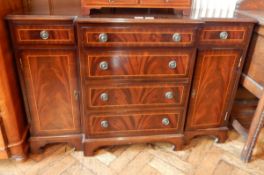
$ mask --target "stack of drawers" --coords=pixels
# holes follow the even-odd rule
[[[196,31],[195,25],[157,25],[144,24],[140,25],[125,25],[117,24],[113,25],[105,24],[95,24],[79,23],[78,28],[79,44],[81,49],[80,56],[82,87],[84,125],[86,138],[88,141],[93,138],[93,143],[100,138],[121,137],[168,134],[182,134],[184,126],[185,116],[196,51],[195,47]],[[89,149],[93,152],[90,145],[88,145]],[[178,140],[180,135],[176,135]],[[128,139],[128,143],[132,141]]]
[[[210,135],[218,138],[220,142],[224,142],[227,138],[229,116],[254,24],[250,21],[236,21],[229,19],[225,22],[217,20],[211,21],[196,20],[188,18],[161,19],[157,17],[150,19],[87,17],[49,17],[43,16],[43,20],[38,20],[30,16],[22,16],[10,15],[8,19],[22,88],[28,117],[31,126],[30,139],[31,151],[37,152],[47,144],[65,142],[84,150],[85,155],[93,155],[95,149],[105,146],[137,143],[170,142],[180,149],[181,145],[194,137],[202,135]]]

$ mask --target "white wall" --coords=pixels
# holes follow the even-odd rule
[[[193,0],[193,4],[192,8],[193,10],[192,14],[194,18],[207,17],[233,17],[236,7],[237,3],[241,2],[241,0]]]

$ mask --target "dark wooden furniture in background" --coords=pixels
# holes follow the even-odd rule
[[[258,98],[260,99],[258,103],[257,108],[253,117],[252,122],[249,129],[249,133],[245,128],[243,128],[237,120],[234,120],[233,123],[234,128],[246,138],[246,142],[241,155],[241,159],[245,162],[249,162],[251,159],[253,150],[257,141],[258,136],[262,127],[264,123],[264,76],[263,78],[264,72],[264,53],[263,49],[264,39],[264,23],[263,19],[264,15],[264,0],[252,0],[250,1],[243,1],[239,8],[240,9],[239,13],[255,18],[259,21],[259,25],[255,28],[253,38],[251,43],[249,52],[245,67],[243,71],[241,84],[242,83],[243,88],[244,87]]]
[[[218,142],[223,142],[227,139],[228,123],[232,104],[234,99],[248,46],[255,21],[245,17],[194,19],[190,17],[175,16],[173,11],[159,11],[153,14],[143,10],[138,14],[129,15],[130,9],[125,16],[118,13],[123,9],[116,9],[114,13],[102,10],[90,15],[89,17],[80,15],[80,10],[72,5],[62,4],[52,8],[38,5],[38,1],[31,1],[31,7],[23,13],[10,14],[7,18],[9,22],[20,80],[24,94],[24,99],[28,109],[28,117],[31,123],[31,131],[30,142],[31,150],[35,152],[49,143],[66,142],[84,150],[85,155],[92,155],[96,149],[102,146],[163,141],[173,143],[178,150],[193,137],[203,135],[209,135],[218,138]],[[141,16],[140,20],[134,16]]]
[[[82,14],[85,15],[89,15],[91,9],[99,9],[104,7],[111,8],[160,8],[171,8],[177,10],[182,10],[184,15],[185,14],[189,14],[191,9],[192,4],[192,0],[81,0],[82,10]]]
[[[27,141],[28,127],[25,114],[19,85],[14,61],[13,57],[13,53],[10,47],[10,44],[8,28],[4,19],[7,14],[22,9],[22,0],[2,0],[0,3],[0,68],[0,159],[12,158],[16,160],[22,160],[26,158],[28,148]]]
[[[236,96],[232,109],[231,116],[231,120],[230,125],[232,125],[232,121],[235,120],[237,120],[243,127],[248,129],[249,128],[251,123],[259,100],[258,99],[258,98],[251,93],[240,84]]]

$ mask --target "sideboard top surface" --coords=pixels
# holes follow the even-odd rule
[[[96,10],[92,11],[91,16],[86,16],[82,15],[81,7],[80,2],[76,0],[70,1],[57,1],[54,4],[46,3],[43,1],[32,0],[31,3],[26,5],[22,11],[12,13],[7,16],[7,19],[26,20],[77,20],[80,22],[99,22],[97,23],[112,22],[125,23],[129,22],[134,23],[181,23],[193,23],[216,22],[256,22],[256,20],[250,17],[240,14],[236,13],[232,16],[226,17],[220,17],[216,15],[211,17],[206,17],[206,18],[194,16],[194,14],[198,14],[193,10],[189,16],[183,16],[180,14],[175,14],[173,10],[165,9],[113,9],[108,9]]]

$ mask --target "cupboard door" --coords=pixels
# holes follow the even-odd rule
[[[229,103],[234,89],[235,81],[237,77],[237,70],[240,63],[241,54],[240,51],[230,50],[216,50],[214,51],[201,51],[198,55],[192,89],[190,101],[188,114],[187,129],[196,129],[211,128],[220,127],[224,125],[227,114]]]
[[[79,106],[78,97],[77,62],[74,51],[46,50],[26,50],[21,52],[20,62],[22,65],[22,69],[27,99],[31,120],[31,130],[33,135],[51,135],[75,133],[80,132]]]

